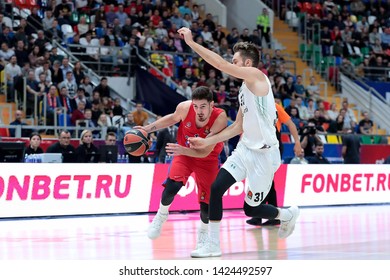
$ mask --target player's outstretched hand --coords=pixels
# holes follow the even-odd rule
[[[203,149],[207,147],[207,145],[205,139],[200,137],[189,137],[188,140],[190,148],[197,149]]]
[[[190,29],[186,27],[183,27],[181,28],[177,31],[184,39],[187,44],[192,41],[193,41],[193,38],[192,33]]]
[[[167,154],[171,156],[183,155],[184,154],[184,150],[183,146],[180,145],[175,143],[167,143],[166,148],[165,146]]]

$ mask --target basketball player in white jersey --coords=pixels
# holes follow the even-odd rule
[[[242,42],[237,43],[234,47],[234,55],[231,64],[215,53],[194,42],[191,32],[188,28],[182,28],[178,30],[187,44],[207,62],[227,74],[243,80],[239,95],[240,108],[234,123],[217,134],[207,138],[189,138],[190,146],[195,149],[201,149],[229,139],[242,133],[242,137],[233,153],[222,166],[211,188],[209,208],[209,231],[210,235],[208,241],[191,253],[191,257],[213,257],[221,255],[219,233],[220,235],[220,222],[222,218],[222,197],[229,187],[238,181],[246,179],[248,184],[244,205],[245,214],[250,217],[257,217],[267,219],[279,219],[281,223],[278,234],[280,238],[286,238],[293,232],[299,213],[299,208],[295,206],[288,208],[280,208],[267,204],[260,204],[270,190],[274,174],[281,164],[281,160],[275,130],[277,118],[275,103],[270,83],[267,77],[257,67],[260,57],[259,51],[254,44]]]

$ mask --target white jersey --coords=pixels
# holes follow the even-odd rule
[[[274,98],[270,83],[267,76],[265,77],[269,87],[268,95],[264,96],[256,96],[249,90],[245,83],[242,84],[239,93],[239,99],[242,115],[243,113],[243,133],[241,141],[248,149],[259,150],[263,149],[266,150],[274,146],[278,146],[279,144],[276,135],[276,130],[275,125],[277,121],[277,116]]]

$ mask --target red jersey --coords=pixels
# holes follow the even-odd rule
[[[218,108],[214,107],[213,108],[211,115],[207,124],[200,128],[196,128],[196,113],[193,107],[191,105],[189,111],[184,120],[180,123],[177,135],[177,141],[180,145],[188,147],[188,143],[187,139],[190,137],[200,137],[205,138],[210,132],[210,130],[218,116],[223,112],[223,109]],[[204,160],[217,159],[223,148],[223,143],[221,142],[216,144],[214,148],[207,157],[203,158],[195,158],[197,159]]]

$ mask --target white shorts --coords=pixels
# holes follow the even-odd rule
[[[246,184],[247,186],[245,201],[247,203],[251,206],[255,206],[260,205],[267,195],[271,187],[274,175],[281,163],[280,153],[277,145],[269,149],[257,151],[249,149],[243,144],[240,141],[232,154],[225,162],[222,167],[228,171],[237,181],[247,180]]]

